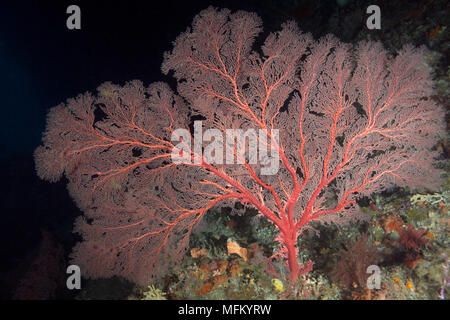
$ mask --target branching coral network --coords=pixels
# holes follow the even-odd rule
[[[433,91],[429,71],[423,64],[424,50],[406,46],[394,57],[389,55],[380,43],[363,41],[353,47],[329,35],[315,41],[309,34],[301,33],[294,22],[285,23],[279,32],[269,34],[261,48],[254,48],[254,40],[263,28],[260,18],[251,13],[210,7],[197,15],[190,27],[175,40],[172,52],[165,52],[162,72],[173,74],[178,83],[176,93],[163,83],[153,83],[147,89],[140,81],[132,81],[122,86],[106,83],[100,86],[96,96],[85,93],[50,110],[42,145],[35,151],[36,169],[41,178],[54,182],[66,174],[70,194],[85,214],[77,220],[75,229],[84,239],[74,249],[72,258],[86,277],[104,277],[120,275],[144,286],[164,274],[169,266],[179,260],[185,252],[192,229],[212,207],[233,206],[236,201],[255,208],[279,229],[277,256],[285,261],[292,281],[312,268],[312,262],[299,263],[297,241],[303,230],[310,228],[313,221],[342,223],[358,216],[357,197],[381,191],[394,184],[436,186],[440,177],[433,164],[436,153],[430,149],[444,129],[442,109],[429,98]],[[261,175],[264,162],[250,163],[247,149],[227,144],[223,151],[231,152],[240,162],[231,164],[211,163],[195,148],[187,148],[192,163],[174,163],[171,156],[175,147],[187,142],[174,134],[178,128],[190,129],[192,115],[203,115],[203,129],[213,129],[225,136],[228,129],[255,130],[262,131],[268,148],[279,155],[279,169],[274,175]],[[274,139],[273,130],[279,130],[279,139]]]

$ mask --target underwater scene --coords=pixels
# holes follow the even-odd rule
[[[332,0],[199,1],[194,3],[168,0],[163,3],[144,2],[72,1],[0,4],[0,65],[3,96],[0,153],[3,225],[1,246],[0,300],[245,300],[446,300],[450,299],[449,247],[450,203],[449,121],[450,69],[449,1],[439,0],[400,1]],[[264,315],[265,305],[249,305],[248,310],[224,305],[221,312],[187,303],[176,312],[183,316]]]

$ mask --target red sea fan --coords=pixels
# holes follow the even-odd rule
[[[299,30],[294,22],[285,23],[279,32],[269,34],[261,48],[254,49],[255,39],[262,30],[262,22],[256,14],[240,11],[235,13],[210,7],[197,15],[190,27],[175,40],[172,51],[165,53],[161,71],[173,74],[177,81],[177,93],[163,83],[154,83],[147,87],[137,80],[122,86],[106,83],[99,87],[97,96],[86,93],[50,110],[42,144],[35,152],[36,169],[40,178],[55,181],[66,175],[69,192],[85,215],[76,222],[75,231],[82,235],[83,241],[75,247],[72,257],[85,277],[105,277],[119,275],[143,285],[162,275],[184,255],[192,230],[212,207],[233,207],[237,201],[255,209],[278,228],[281,248],[278,254],[286,263],[292,281],[311,268],[311,262],[305,267],[299,263],[297,241],[302,231],[314,221],[346,223],[359,214],[357,197],[379,192],[392,185],[435,187],[439,181],[439,171],[432,166],[437,153],[430,150],[444,130],[442,109],[428,98],[433,92],[429,69],[423,65],[424,50],[406,46],[393,58],[379,43],[364,41],[353,47],[329,35],[317,40]],[[259,135],[246,137],[259,147],[257,160],[235,140],[221,149],[212,149],[205,142],[228,138],[231,129],[238,140],[251,131]],[[205,120],[194,124],[194,131],[203,128],[205,137],[191,145],[190,119],[191,115],[202,115]],[[225,163],[219,161],[224,152],[237,162]],[[184,162],[174,162],[171,157],[173,150]],[[336,201],[327,201],[327,195],[337,195]]]

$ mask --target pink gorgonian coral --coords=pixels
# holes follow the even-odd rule
[[[251,13],[210,7],[197,15],[190,27],[175,40],[172,51],[165,53],[161,71],[173,74],[179,84],[174,92],[166,83],[154,83],[147,87],[137,80],[121,86],[105,82],[99,87],[97,96],[86,92],[50,110],[42,144],[35,152],[37,174],[44,179],[55,182],[64,174],[68,181],[69,192],[85,215],[76,222],[75,231],[82,235],[83,241],[74,248],[72,258],[86,277],[106,277],[118,274],[143,285],[165,273],[169,264],[178,261],[185,251],[193,228],[212,207],[231,206],[237,201],[254,208],[278,228],[280,249],[277,256],[285,260],[292,281],[311,268],[313,263],[301,264],[298,257],[298,236],[314,221],[346,222],[358,213],[357,197],[381,191],[394,184],[401,186],[436,186],[440,174],[432,165],[436,154],[431,148],[443,130],[443,111],[429,98],[433,91],[429,69],[423,65],[424,49],[406,46],[395,56],[389,55],[380,43],[363,41],[353,46],[341,42],[330,34],[316,41],[308,34],[300,32],[294,22],[285,22],[279,32],[269,34],[260,48],[253,45],[262,28],[261,18]],[[267,164],[263,160],[251,164],[246,149],[227,144],[223,151],[232,152],[240,162],[230,164],[210,163],[199,152],[200,148],[190,148],[191,163],[174,163],[171,158],[172,150],[183,141],[173,134],[179,128],[189,129],[192,115],[203,115],[202,129],[213,129],[225,136],[228,129],[255,130],[262,132],[268,146],[279,155],[279,170],[271,175],[260,174]],[[279,140],[272,133],[276,128],[279,133]]]

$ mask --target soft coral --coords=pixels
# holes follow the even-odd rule
[[[429,240],[425,238],[427,231],[423,229],[416,230],[409,224],[407,229],[403,229],[400,233],[399,244],[409,251],[404,254],[403,264],[408,267],[413,268],[416,264],[416,262],[422,258],[422,249],[429,244]]]
[[[424,238],[424,237],[427,233],[427,231],[423,229],[417,230],[416,230],[411,226],[413,225],[408,224],[408,228],[407,229],[403,229],[400,233],[399,243],[407,249],[409,250],[418,251],[427,245],[428,245],[429,241],[428,239]]]

